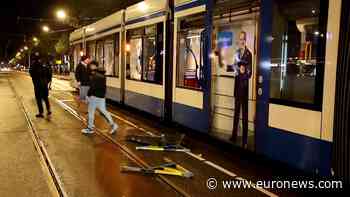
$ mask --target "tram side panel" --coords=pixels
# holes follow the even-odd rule
[[[125,57],[125,93],[125,104],[159,117],[164,117],[164,101],[165,97],[164,80],[164,68],[165,64],[164,57],[165,41],[166,7],[167,0],[158,1],[152,0],[147,0],[126,8],[125,23],[126,34]]]
[[[209,124],[208,113],[204,108],[204,90],[202,73],[204,64],[203,59],[203,44],[209,44],[204,42],[204,28],[205,13],[206,9],[203,1],[199,3],[195,1],[175,1],[174,38],[173,74],[173,121],[192,129],[203,132],[209,132]]]
[[[340,15],[335,13],[339,13],[342,1],[332,0],[319,2],[319,6],[310,7],[311,1],[288,1],[282,2],[278,1],[264,0],[262,4],[262,25],[260,53],[260,63],[259,74],[262,80],[259,86],[261,93],[258,97],[257,110],[257,120],[256,127],[260,129],[256,134],[256,151],[275,160],[282,161],[302,170],[323,175],[331,175],[331,154],[333,126],[332,128],[334,101],[334,94],[330,93],[334,90],[336,78],[334,74],[336,70],[336,63]],[[300,19],[294,23],[286,22],[280,15],[284,13],[276,9],[290,9],[293,8]],[[283,30],[283,23],[288,23],[289,31]],[[283,4],[288,6],[276,6],[276,4]],[[310,86],[309,81],[313,81],[314,85]],[[323,87],[323,91],[318,91],[319,87]],[[308,98],[309,93],[316,94]],[[317,48],[322,47],[325,52]],[[321,76],[324,80],[317,80]],[[297,5],[305,5],[304,8]],[[282,27],[280,31],[276,27]]]

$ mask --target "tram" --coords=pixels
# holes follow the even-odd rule
[[[106,71],[108,88],[106,98],[149,113],[163,119],[167,118],[174,122],[197,131],[228,141],[232,133],[235,110],[235,100],[234,91],[235,75],[231,68],[235,63],[235,57],[242,47],[251,53],[251,76],[248,82],[248,148],[258,153],[306,171],[327,175],[331,174],[331,150],[333,134],[334,102],[340,20],[341,1],[334,0],[150,0],[146,0],[115,13],[94,23],[71,32],[70,40],[74,65],[78,64],[81,55],[87,54],[100,63]],[[238,139],[242,138],[242,132],[238,132]],[[239,119],[245,118],[238,115]]]

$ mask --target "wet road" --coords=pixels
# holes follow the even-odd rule
[[[113,112],[113,117],[120,127],[116,135],[111,136],[107,132],[109,127],[97,112],[96,125],[99,131],[97,134],[87,136],[80,133],[81,129],[85,127],[84,123],[86,116],[86,105],[77,102],[68,81],[54,79],[50,98],[53,114],[50,119],[35,119],[37,111],[32,88],[31,79],[24,73],[13,73],[8,75],[0,75],[0,80],[5,83],[0,83],[0,94],[7,91],[13,96],[16,94],[22,103],[35,131],[53,170],[53,179],[57,182],[55,187],[62,190],[60,195],[67,196],[176,196],[277,196],[285,193],[252,188],[224,190],[220,185],[214,190],[209,190],[207,186],[207,180],[212,177],[216,178],[219,184],[222,180],[240,179],[253,180],[270,177],[275,169],[252,165],[244,157],[238,158],[200,140],[185,138],[186,146],[191,149],[193,153],[155,152],[139,151],[135,150],[136,144],[125,141],[124,137],[128,134],[150,135],[168,132],[173,133],[178,131],[160,126],[156,121],[150,121],[123,109],[113,106],[108,107]],[[154,166],[163,163],[164,157],[170,158],[193,172],[195,176],[190,179],[171,176],[145,176],[137,174],[120,173],[120,166],[124,165],[139,166]],[[0,126],[6,131],[29,129],[23,113],[18,109],[9,107],[18,105],[14,99],[10,100],[1,100],[1,108],[6,107],[8,111],[16,111],[16,117],[1,110],[0,115],[1,119]],[[54,188],[44,175],[42,179],[36,179],[45,189]],[[16,153],[21,145],[19,144],[7,157]],[[9,121],[14,122],[14,128],[5,126]],[[30,138],[24,142],[32,143]],[[31,165],[40,166],[37,162]],[[32,154],[37,154],[33,148]],[[15,174],[17,169],[11,169]],[[9,83],[13,85],[13,91]],[[10,94],[2,97],[10,97]],[[197,155],[203,153],[203,157]],[[13,139],[17,139],[15,134]],[[39,174],[44,172],[39,170]]]
[[[86,136],[81,134],[80,130],[85,127],[82,123],[53,102],[51,103],[54,114],[51,119],[36,119],[35,115],[37,112],[30,79],[22,74],[15,73],[8,75],[0,75],[1,82],[0,87],[1,97],[14,97],[15,92],[11,89],[9,82],[13,84],[15,91],[21,99],[37,133],[46,150],[50,161],[62,188],[63,196],[86,197],[94,196],[98,197],[111,196],[145,196],[145,193],[154,196],[180,196],[177,192],[162,181],[157,177],[152,177],[141,176],[134,174],[120,173],[120,165],[126,165],[137,166],[137,163],[130,157],[120,150],[120,148],[97,135]],[[0,163],[0,181],[7,184],[0,184],[0,196],[52,196],[49,192],[48,177],[45,177],[39,161],[36,157],[38,157],[33,145],[32,139],[25,132],[29,129],[23,113],[14,98],[12,100],[6,99],[1,99],[1,110],[0,114],[1,120],[0,140],[1,146],[8,151],[0,151],[1,158]],[[9,91],[9,95],[3,94]]]
[[[6,74],[0,74],[0,153],[0,196],[6,196],[10,197],[15,196],[36,196],[41,197],[54,196],[54,193],[51,193],[49,181],[47,181],[47,174],[43,171],[38,154],[37,154],[31,138],[30,131],[23,113],[15,97],[14,91],[10,88],[8,79]]]

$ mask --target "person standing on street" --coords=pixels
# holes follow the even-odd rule
[[[89,88],[89,75],[90,70],[89,68],[90,60],[89,56],[84,55],[84,56],[81,57],[81,61],[77,66],[75,72],[75,77],[78,83],[79,89],[79,96],[80,100],[86,102],[86,99]]]
[[[36,116],[38,118],[44,118],[43,114],[44,110],[43,111],[42,101],[44,101],[46,106],[47,114],[49,117],[51,114],[51,110],[49,100],[48,98],[49,94],[49,88],[48,86],[52,79],[52,73],[51,69],[47,66],[43,65],[42,61],[38,52],[35,52],[33,56],[33,62],[31,65],[29,72],[32,79],[33,84],[34,88],[35,96],[39,112]]]
[[[109,112],[107,111],[106,106],[105,93],[106,95],[106,81],[105,72],[103,69],[99,69],[98,66],[98,62],[94,61],[90,63],[91,75],[90,80],[87,101],[88,99],[88,128],[82,130],[82,133],[87,134],[95,133],[94,132],[94,123],[95,113],[96,109],[98,109],[106,120],[107,120],[111,127],[111,129],[110,134],[114,134],[118,127],[118,126],[113,120]]]

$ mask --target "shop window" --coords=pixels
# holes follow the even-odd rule
[[[319,110],[321,109],[322,102],[323,74],[325,58],[325,46],[327,33],[326,31],[328,11],[328,1],[320,0],[273,0],[272,43],[271,69],[270,90],[270,101],[275,103]]]
[[[189,17],[188,16],[179,19],[177,30],[178,31],[177,48],[177,81],[176,83],[178,87],[181,87],[193,89],[201,89],[200,83],[202,74],[202,64],[203,48],[202,44],[203,42],[204,20],[204,14],[200,14]]]
[[[126,75],[127,79],[139,80],[147,82],[162,84],[163,51],[163,23],[159,23],[154,25],[130,30],[127,31],[127,47],[126,45],[127,56],[126,60],[127,64],[126,71]]]

